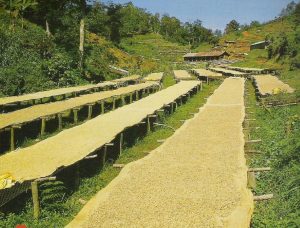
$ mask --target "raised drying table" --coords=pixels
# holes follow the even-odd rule
[[[275,76],[271,75],[255,75],[257,76],[253,76],[254,82],[256,88],[256,92],[257,92],[259,96],[264,97],[276,94],[280,92],[291,93],[295,92],[293,91],[295,90],[288,85],[284,83]]]
[[[108,81],[110,82],[105,82],[97,84],[91,85],[87,85],[74,87],[70,87],[57,89],[46,91],[39,92],[31,94],[27,94],[19,96],[6,97],[0,98],[0,112],[4,112],[7,109],[12,110],[10,109],[15,110],[21,108],[22,104],[25,107],[31,106],[37,104],[44,103],[43,99],[47,99],[49,100],[45,102],[50,102],[55,101],[55,97],[62,96],[65,98],[69,95],[73,97],[86,93],[90,93],[91,91],[104,90],[118,86],[117,82],[112,82]],[[17,107],[18,108],[13,108],[13,107]]]
[[[219,80],[223,78],[223,75],[221,73],[217,73],[206,69],[192,69],[191,72],[196,75],[199,79],[205,79],[208,84],[209,82],[209,80]]]
[[[81,160],[106,144],[111,142],[115,137],[126,129],[138,124],[144,119],[151,115],[156,111],[173,102],[180,97],[191,92],[199,89],[201,82],[197,81],[185,81],[158,92],[134,103],[122,107],[112,112],[104,114],[73,128],[65,130],[54,136],[44,140],[36,144],[26,148],[10,152],[0,156],[0,174],[10,173],[17,182],[29,181],[44,177],[51,175],[61,168],[69,166]]]
[[[194,77],[185,70],[175,70],[173,71],[174,73],[174,77],[176,81],[187,80],[195,80],[195,77]]]
[[[164,74],[163,72],[158,72],[160,73],[152,73],[143,78],[143,80],[148,81],[152,81],[161,82],[163,78]]]
[[[144,83],[133,85],[126,87],[122,87],[118,89],[109,91],[104,91],[91,94],[83,95],[79,97],[73,98],[66,100],[44,104],[37,105],[23,109],[8,113],[0,114],[0,132],[5,130],[10,131],[11,136],[10,137],[10,150],[14,150],[15,145],[14,134],[14,129],[21,128],[25,124],[37,120],[41,120],[41,135],[43,135],[45,131],[46,123],[47,119],[52,119],[57,117],[58,121],[58,129],[61,129],[62,121],[62,115],[66,112],[72,111],[74,116],[74,122],[76,123],[78,119],[77,113],[82,107],[88,106],[88,119],[92,118],[92,112],[95,105],[101,105],[101,112],[104,113],[104,104],[106,99],[113,98],[113,110],[115,107],[115,103],[118,98],[124,103],[125,96],[130,96],[130,100],[132,103],[132,96],[134,95],[138,101],[140,95],[135,92],[149,90],[153,88],[159,89],[159,85],[153,81]],[[0,144],[1,147],[1,141]]]
[[[224,68],[217,67],[213,67],[208,69],[215,72],[221,73],[226,76],[244,77],[250,76],[249,75],[248,73],[244,73],[237,71],[224,69]]]

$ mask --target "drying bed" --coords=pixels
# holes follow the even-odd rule
[[[149,115],[160,109],[165,105],[173,102],[180,97],[185,94],[200,87],[200,82],[196,81],[189,81],[185,82],[181,82],[175,85],[151,95],[143,99],[129,105],[124,106],[112,112],[104,114],[73,128],[65,130],[54,136],[44,140],[32,146],[26,148],[13,151],[4,155],[0,156],[0,174],[10,173],[14,179],[18,182],[26,181],[48,176],[52,174],[60,168],[72,165],[81,160],[106,144],[111,142],[119,134],[126,129],[138,124]]]
[[[160,73],[152,73],[143,78],[145,81],[155,81],[160,82],[163,78],[164,73],[162,72],[158,72]]]
[[[187,72],[189,71],[183,70],[174,70],[174,75],[175,79],[179,81],[182,80],[195,80],[195,79],[192,75]]]
[[[295,92],[293,91],[295,90],[288,85],[284,83],[275,76],[271,75],[256,75],[258,76],[253,76],[255,87],[256,85],[257,92],[261,95],[259,96],[264,96],[273,95],[278,93],[280,92],[291,93]]]

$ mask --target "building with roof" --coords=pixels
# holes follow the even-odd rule
[[[187,53],[187,54],[183,56],[185,62],[186,61],[192,62],[199,61],[207,61],[223,59],[225,57],[230,55],[225,51],[209,51],[211,52],[207,52],[191,53]]]
[[[259,49],[264,49],[271,43],[268,41],[261,41],[253,43],[250,45],[250,50]]]

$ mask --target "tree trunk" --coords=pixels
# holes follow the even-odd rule
[[[84,19],[81,19],[80,24],[80,43],[79,47],[80,57],[80,61],[79,65],[81,69],[83,65],[84,46]]]
[[[48,37],[51,35],[51,34],[48,21],[47,20],[46,18],[46,33]]]

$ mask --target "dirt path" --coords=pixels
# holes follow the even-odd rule
[[[194,118],[188,121],[171,137],[167,141],[145,158],[127,165],[121,172],[119,176],[91,200],[67,227],[235,227],[249,227],[253,206],[252,194],[247,188],[247,169],[244,157],[244,139],[242,129],[242,124],[244,117],[243,95],[244,91],[244,79],[238,78],[227,78],[209,99],[207,103]]]

